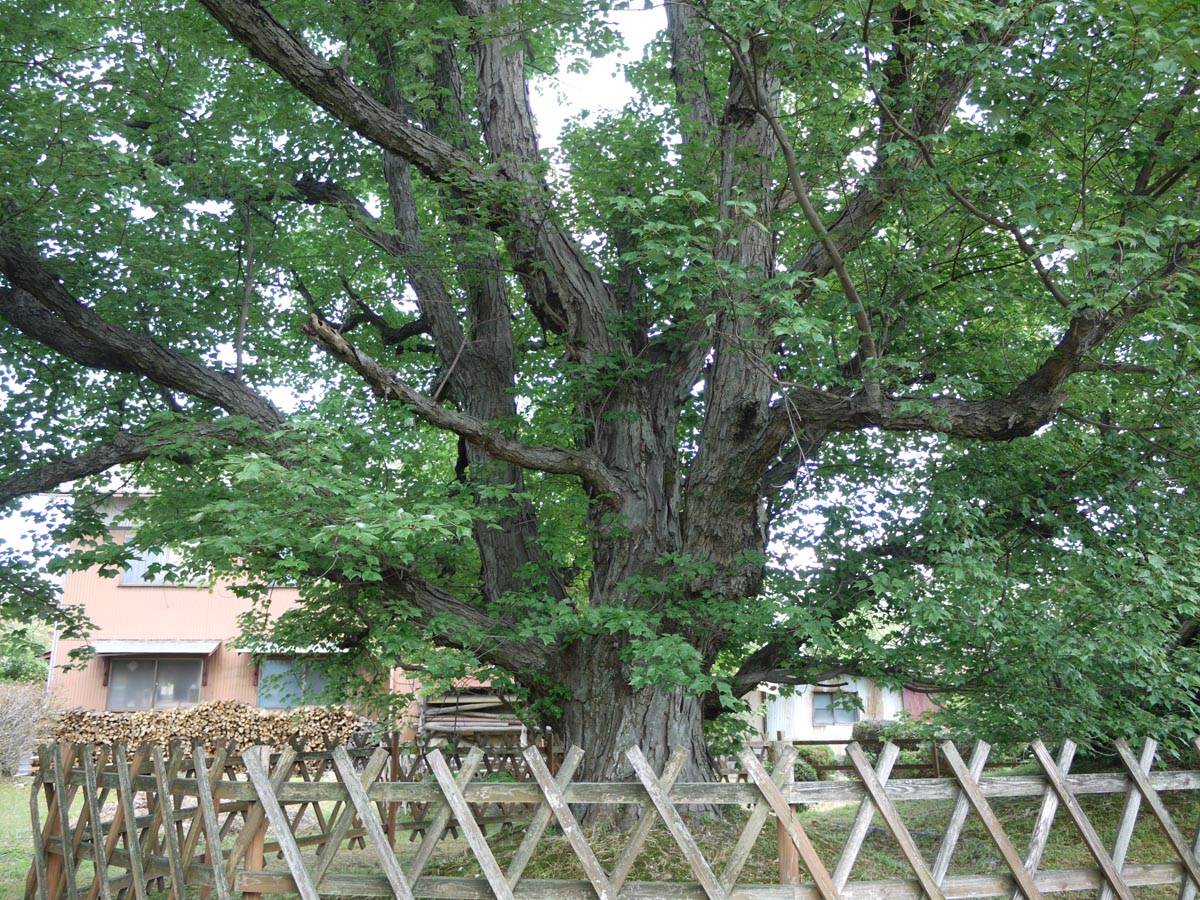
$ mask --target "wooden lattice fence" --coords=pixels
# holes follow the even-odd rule
[[[30,799],[35,855],[26,890],[28,900],[145,898],[156,889],[181,898],[186,884],[222,899],[289,893],[307,900],[346,896],[409,898],[543,898],[553,900],[636,898],[814,900],[888,900],[999,897],[1035,900],[1045,894],[1083,891],[1102,900],[1131,900],[1147,886],[1178,885],[1180,900],[1194,900],[1200,880],[1200,831],[1187,838],[1169,813],[1164,794],[1200,790],[1200,772],[1154,770],[1155,744],[1147,741],[1139,758],[1121,741],[1115,746],[1122,772],[1071,775],[1075,747],[1065,742],[1055,759],[1039,741],[1030,746],[1040,775],[982,778],[990,748],[980,743],[966,762],[951,742],[940,746],[952,778],[890,779],[900,750],[886,744],[874,764],[855,743],[847,747],[856,780],[792,782],[795,748],[781,746],[771,773],[751,750],[741,754],[745,783],[677,783],[686,755],[677,750],[658,774],[636,747],[626,751],[636,781],[602,784],[573,781],[584,751],[572,747],[554,775],[533,747],[522,754],[532,781],[500,783],[478,780],[485,753],[477,747],[461,759],[456,773],[440,750],[427,752],[428,781],[386,781],[390,753],[382,747],[356,759],[344,747],[320,754],[252,748],[236,759],[226,753],[145,746],[132,753],[75,745],[48,745]],[[837,858],[822,858],[796,812],[816,802],[859,804]],[[665,828],[692,873],[688,882],[637,881],[629,878],[653,830]],[[681,807],[732,807],[745,819],[739,838],[716,854],[702,850]],[[855,866],[871,828],[886,828],[912,877],[887,881],[854,880]],[[948,820],[933,859],[925,858],[911,835],[900,807],[919,800],[950,802]],[[596,852],[576,816],[593,805],[633,807],[621,848]],[[977,817],[1003,862],[1003,871],[972,874],[950,864],[970,816]],[[524,874],[553,824],[574,853],[582,878],[533,879]],[[1021,853],[991,806],[999,797],[1040,800],[1036,821]],[[1041,861],[1059,811],[1058,826],[1086,846],[1094,867],[1045,870]],[[468,878],[429,874],[435,851],[453,827],[474,857],[479,874]],[[746,883],[741,879],[764,826],[780,834],[779,877],[773,884]],[[482,820],[494,806],[528,807],[520,838],[498,859]],[[1105,844],[1079,799],[1104,794],[1125,795],[1115,835]],[[1136,864],[1126,861],[1136,825],[1165,833],[1172,858]],[[388,815],[426,805],[416,852],[398,855]],[[337,861],[355,841],[372,855],[373,874],[339,872]]]

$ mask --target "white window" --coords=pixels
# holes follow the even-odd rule
[[[262,708],[283,709],[319,703],[328,684],[328,675],[317,667],[312,661],[295,658],[266,658],[259,665],[258,706]]]
[[[825,692],[814,692],[812,696],[813,706],[813,726],[820,726],[852,724],[859,720],[859,709],[856,702],[856,696],[853,692],[839,691],[827,691]]]
[[[153,565],[168,566],[172,561],[172,556],[169,550],[158,551],[142,550],[132,559],[120,578],[120,584],[124,586],[160,586],[168,584],[166,571],[162,569],[152,572],[148,571]]]
[[[203,673],[203,660],[184,658],[111,657],[107,660],[108,676],[108,708],[115,710],[160,709],[192,705],[199,702]]]

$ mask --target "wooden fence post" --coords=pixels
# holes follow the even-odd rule
[[[795,885],[801,883],[799,869],[799,853],[793,841],[781,821],[776,817],[779,879],[780,885]],[[784,745],[781,741],[771,745],[771,759],[773,764],[778,764],[783,757]],[[788,772],[781,788],[785,793],[788,785],[794,781],[794,772]]]
[[[390,746],[389,777],[392,783],[398,783],[401,779],[401,769],[399,755],[400,747],[399,732],[393,730],[390,734]],[[396,844],[397,822],[399,807],[399,802],[392,800],[387,804],[387,821],[386,832],[390,847],[394,850]]]
[[[242,866],[245,870],[253,872],[261,872],[265,865],[265,852],[264,852],[267,823],[265,817],[255,833],[247,849]],[[260,893],[247,892],[242,894],[243,900],[263,900]]]

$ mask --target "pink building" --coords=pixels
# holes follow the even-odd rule
[[[324,686],[324,675],[308,665],[312,655],[258,652],[237,645],[240,615],[250,611],[251,601],[237,597],[226,584],[185,584],[168,582],[163,573],[149,573],[152,564],[170,562],[170,553],[142,556],[118,577],[103,577],[98,568],[66,575],[63,584],[62,604],[81,607],[95,628],[87,641],[56,639],[51,653],[50,686],[61,706],[106,710],[134,710],[179,707],[217,700],[232,700],[263,708],[292,708],[313,702]],[[270,590],[269,609],[274,616],[300,603],[296,588],[277,587]],[[133,531],[120,520],[132,497],[113,499],[111,539],[123,544]],[[90,644],[95,656],[82,668],[61,668],[70,662],[70,651]],[[411,693],[416,686],[399,672],[393,674],[393,689]]]
[[[169,584],[161,574],[146,576],[147,566],[164,557],[145,557],[117,578],[104,577],[95,569],[67,574],[63,586],[63,604],[82,606],[95,627],[89,641],[96,655],[84,668],[63,670],[71,651],[86,642],[56,639],[52,653],[50,683],[59,702],[66,707],[125,710],[173,707],[230,698],[257,707],[295,706],[290,694],[300,701],[320,688],[316,675],[309,676],[302,657],[274,657],[258,660],[237,648],[238,616],[249,611],[250,603],[234,595],[225,585]],[[299,602],[294,588],[274,588],[269,599],[272,613],[277,614]],[[112,529],[113,540],[123,543],[131,531],[118,526]]]

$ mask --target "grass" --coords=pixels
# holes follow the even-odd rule
[[[20,900],[30,860],[28,781],[0,783],[0,900]],[[877,815],[852,875],[855,881],[903,879],[914,877],[892,836]],[[826,866],[832,871],[858,807],[853,804],[804,809],[800,819]],[[661,825],[653,832],[629,877],[633,881],[695,881],[694,877],[670,835]],[[748,812],[729,809],[724,816],[695,816],[688,821],[691,830],[718,874],[736,843]],[[955,853],[949,874],[985,874],[1005,872],[1003,861],[979,819],[971,815]],[[950,811],[951,803],[898,803],[901,815],[927,862],[934,860]],[[584,877],[575,855],[560,833],[545,836],[524,875],[531,879],[575,879]],[[1093,868],[1095,864],[1061,809],[1041,869]],[[1132,863],[1165,862],[1175,857],[1171,847],[1144,804],[1128,859]],[[1023,854],[1039,805],[1037,799],[996,800],[992,805],[1018,852]],[[479,868],[464,840],[443,840],[426,874],[451,877],[480,876]],[[767,823],[739,880],[743,883],[773,883],[778,876],[774,826]],[[1081,803],[1106,845],[1111,846],[1124,797],[1111,796],[1082,796]],[[626,836],[614,828],[587,827],[587,839],[602,864],[610,871],[624,848]],[[1163,794],[1163,799],[1187,836],[1200,816],[1200,792]],[[332,871],[344,874],[381,874],[373,849],[340,850]],[[512,828],[488,835],[489,845],[503,869],[512,857],[523,838],[524,829]],[[1176,897],[1177,888],[1136,889],[1138,900],[1165,900]],[[412,858],[418,845],[402,839],[396,851],[403,864]],[[282,870],[283,862],[269,856],[268,869]]]
[[[28,778],[0,782],[0,900],[19,900],[23,896],[26,875],[31,861],[31,847]]]

